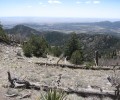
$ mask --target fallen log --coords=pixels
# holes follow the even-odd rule
[[[101,67],[97,66],[99,67],[94,66],[96,67],[93,66],[90,68],[89,69],[84,66],[77,65],[73,65],[59,64],[55,64],[47,63],[39,62],[35,62],[35,64],[42,66],[44,65],[49,66],[58,66],[63,68],[67,67],[65,68],[77,69],[81,69],[94,70],[113,70],[113,66],[112,65],[109,67]],[[116,68],[116,70],[120,70],[120,66]]]
[[[79,90],[77,90],[70,88],[66,88],[60,87],[58,88],[49,86],[41,85],[40,88],[41,86],[41,90],[46,91],[46,92],[52,89],[56,89],[58,91],[62,91],[68,94],[77,94],[78,96],[85,97],[89,97],[89,96],[93,97],[91,96],[95,97],[93,96],[104,97],[108,97],[114,99],[116,98],[115,93],[114,91],[102,90],[102,93],[100,89],[91,89],[83,88],[79,88]]]
[[[24,82],[20,81],[21,80],[17,81],[13,79],[15,78],[11,78],[10,72],[8,72],[8,79],[11,84],[10,86],[10,88],[12,84],[14,87],[12,88],[20,88],[33,89],[46,91],[46,92],[50,90],[51,89],[55,89],[59,91],[63,91],[67,93],[68,94],[76,94],[83,97],[94,96],[104,97],[102,96],[107,97],[114,99],[115,99],[116,95],[115,97],[115,91],[102,90],[101,92],[101,89],[96,89],[90,88],[92,89],[86,88],[80,88],[77,90],[70,88],[58,87],[60,88],[50,86],[42,85],[26,81]],[[18,87],[15,83],[19,84],[19,85]],[[20,82],[22,83],[22,85],[19,83]],[[15,82],[12,82],[13,81]],[[26,83],[27,82],[27,85]]]
[[[17,94],[7,94],[6,92],[5,96],[8,97],[15,97],[19,95]]]
[[[18,98],[21,99],[22,99],[31,97],[31,93],[29,93],[24,95],[20,97]]]
[[[69,94],[74,93],[83,97],[93,96],[97,96],[101,97],[102,96],[106,97],[115,98],[114,91],[103,90],[102,93],[100,90],[94,89],[87,89],[83,88],[85,89],[82,88],[78,90],[71,89],[67,91],[69,92],[67,93],[71,93]]]

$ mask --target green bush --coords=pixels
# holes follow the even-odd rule
[[[52,47],[51,50],[52,54],[57,57],[59,57],[62,53],[62,49],[58,46],[54,46],[56,47]]]
[[[0,26],[0,43],[1,41],[4,42],[9,43],[9,39],[7,35],[3,29],[1,23]]]
[[[23,47],[24,55],[27,57],[32,57],[32,45],[30,43],[26,43]]]
[[[85,66],[86,69],[88,69],[92,68],[93,65],[94,67],[95,63],[93,62],[88,62]]]
[[[41,99],[38,100],[66,100],[66,96],[65,92],[61,91],[59,92],[54,89],[53,91],[52,89],[44,95],[43,94]]]
[[[77,50],[74,52],[73,53],[70,60],[73,64],[77,64],[78,65],[83,63],[83,59],[82,52],[79,50]]]
[[[45,39],[42,37],[36,35],[32,35],[28,41],[26,41],[28,42],[23,45],[23,51],[26,57],[27,56],[28,57],[33,55],[37,57],[43,57],[44,56],[45,58],[45,55],[47,52],[48,45]]]

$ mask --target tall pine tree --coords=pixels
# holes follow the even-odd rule
[[[81,60],[79,61],[83,60],[82,52],[80,42],[78,38],[76,33],[71,33],[71,36],[67,43],[65,47],[65,56],[67,56],[67,59],[70,60],[71,58],[71,62],[77,64],[81,64],[77,62],[80,62],[77,60]],[[76,57],[76,54],[80,54],[78,55]],[[75,58],[77,61],[74,61]],[[73,58],[72,59],[72,57],[73,57]]]

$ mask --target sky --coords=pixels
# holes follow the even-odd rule
[[[120,19],[120,0],[0,0],[0,17],[13,17],[17,16],[21,17],[61,17],[84,18],[116,18]]]

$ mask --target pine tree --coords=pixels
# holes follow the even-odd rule
[[[0,25],[0,41],[2,41],[8,43],[9,40],[8,37],[5,32],[4,29],[3,30],[1,23]]]
[[[76,33],[72,33],[70,39],[68,41],[66,46],[65,47],[65,56],[67,56],[68,60],[70,60],[73,53],[74,52],[77,50],[80,50],[81,52],[81,48],[79,40]]]

